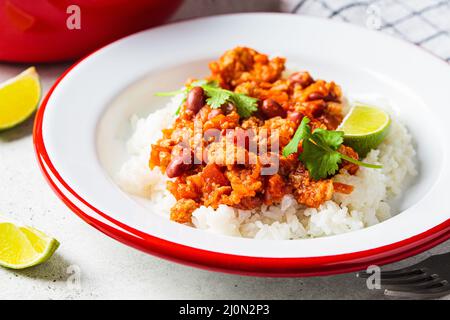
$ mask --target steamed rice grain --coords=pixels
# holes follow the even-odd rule
[[[335,193],[332,200],[327,201],[318,208],[307,208],[298,204],[291,195],[286,195],[278,205],[266,206],[252,212],[221,205],[216,210],[202,206],[192,213],[192,226],[205,231],[224,235],[260,239],[281,240],[328,236],[349,232],[379,223],[391,217],[390,200],[401,195],[406,178],[417,174],[414,161],[415,153],[411,137],[406,128],[396,119],[392,119],[390,131],[387,137],[379,147],[368,154],[363,161],[383,165],[383,169],[376,170],[361,167],[355,175],[339,174],[334,177],[334,181],[354,185],[354,191],[348,195]],[[151,171],[148,167],[148,159],[150,152],[150,145],[161,137],[161,130],[169,126],[174,119],[174,113],[180,102],[176,97],[167,107],[159,110],[142,119],[132,118],[133,133],[127,144],[129,159],[123,164],[116,177],[117,182],[125,192],[152,200],[153,211],[169,216],[170,207],[175,203],[175,199],[166,189],[167,177],[157,168]]]

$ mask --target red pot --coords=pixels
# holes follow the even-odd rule
[[[163,23],[178,7],[183,0],[0,0],[0,60],[12,62],[50,62],[76,59],[108,43],[126,35]]]

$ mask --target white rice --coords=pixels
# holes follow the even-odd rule
[[[383,169],[379,170],[361,167],[356,175],[342,174],[335,176],[335,181],[354,185],[354,191],[348,195],[336,193],[332,200],[326,202],[317,209],[301,207],[291,195],[285,196],[279,205],[265,206],[256,212],[239,210],[221,204],[217,210],[202,206],[193,212],[192,225],[196,228],[224,235],[261,239],[283,240],[327,236],[339,234],[359,229],[376,224],[391,217],[391,208],[389,202],[393,199],[400,196],[407,177],[416,175],[414,150],[411,137],[405,127],[397,119],[393,118],[388,136],[376,150],[372,150],[363,161],[370,163],[378,163],[383,165]],[[161,137],[161,130],[168,127],[174,119],[174,113],[180,102],[175,98],[167,107],[159,110],[142,119],[132,118],[133,133],[127,144],[129,158],[123,165],[117,175],[117,181],[123,190],[131,194],[146,198],[151,200],[154,211],[169,216],[170,207],[175,203],[175,199],[166,189],[167,178],[157,169],[149,170],[148,165],[151,144]]]
[[[140,119],[134,115],[131,119],[132,134],[126,145],[129,158],[122,166],[116,177],[116,180],[123,190],[131,194],[146,198],[153,200],[160,197],[165,193],[167,177],[157,168],[154,170],[149,170],[148,163],[152,144],[162,137],[161,130],[170,126],[175,119],[174,115],[179,103],[179,99],[175,99],[164,108],[156,111],[145,118]]]

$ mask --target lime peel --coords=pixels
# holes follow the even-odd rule
[[[344,132],[344,144],[353,148],[361,157],[365,157],[369,151],[378,147],[380,143],[384,140],[388,133],[391,122],[391,118],[387,112],[379,108],[365,105],[355,105],[350,111],[337,129]]]
[[[48,260],[59,247],[59,243],[57,240],[46,235],[40,231],[28,226],[19,226],[11,222],[0,222],[0,266],[12,269],[23,269],[38,265]]]
[[[38,107],[41,98],[42,92],[39,76],[34,67],[30,67],[19,75],[0,84],[0,130],[12,128],[28,119]]]

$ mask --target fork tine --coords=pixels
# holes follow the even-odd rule
[[[382,284],[382,287],[385,289],[397,291],[408,290],[422,290],[435,287],[436,286],[444,284],[444,281],[446,284],[446,281],[438,277],[433,275],[434,276],[415,283],[392,284]]]
[[[421,283],[433,280],[433,279],[437,278],[436,274],[431,276],[426,273],[422,273],[424,274],[420,274],[411,276],[403,276],[396,278],[390,278],[386,279],[382,277],[381,278],[381,285],[401,285]]]
[[[443,285],[436,288],[427,289],[423,290],[408,291],[394,290],[385,290],[385,295],[389,297],[403,298],[416,299],[428,299],[439,298],[444,296],[450,293],[450,287],[446,281],[442,281]]]
[[[387,279],[391,278],[395,278],[405,276],[412,276],[421,274],[425,273],[425,269],[420,269],[407,267],[407,268],[400,269],[391,271],[381,271],[380,276]],[[357,277],[364,279],[370,278],[369,277],[374,274],[369,273],[366,271],[362,271],[358,273],[357,272]]]

